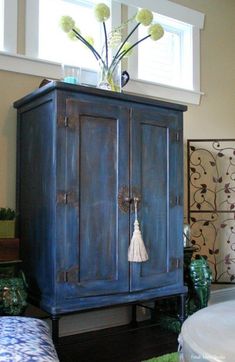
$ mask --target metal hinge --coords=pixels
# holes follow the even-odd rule
[[[180,140],[180,132],[178,131],[177,130],[175,136],[176,142],[179,142]]]
[[[182,196],[180,195],[172,195],[170,199],[170,205],[171,207],[180,206],[182,205]]]
[[[181,131],[175,130],[171,130],[170,133],[170,139],[172,143],[180,143],[182,138],[181,137]]]
[[[181,268],[182,264],[182,262],[180,258],[171,258],[171,269],[177,269]]]
[[[71,205],[75,207],[79,206],[78,205],[78,200],[77,193],[72,191],[68,192],[62,191],[57,191],[57,193],[56,200],[57,204]]]
[[[59,127],[63,127],[71,129],[75,129],[78,124],[78,117],[74,116],[58,116],[57,121],[57,123]]]
[[[64,118],[64,127],[66,127],[66,129],[69,125],[69,119],[66,115]]]
[[[57,195],[56,200],[57,204],[67,204],[68,200],[68,193],[61,191],[57,191]]]
[[[175,205],[178,206],[182,205],[182,199],[181,195],[177,195],[175,199]]]
[[[61,283],[77,283],[78,281],[78,273],[79,269],[78,266],[74,266],[67,270],[62,270],[58,272],[57,277],[57,281]]]

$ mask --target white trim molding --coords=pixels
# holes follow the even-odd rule
[[[4,3],[4,30],[3,43],[4,51],[15,53],[16,53],[17,49],[17,28],[18,20],[17,22],[18,14],[18,1],[16,0],[5,0]]]
[[[116,23],[112,25],[115,26],[121,23],[121,12],[120,3],[137,7],[147,7],[155,12],[192,24],[193,24],[193,52],[192,56],[193,60],[193,90],[159,84],[137,79],[137,74],[135,71],[138,63],[136,57],[132,56],[129,60],[130,77],[131,79],[123,91],[153,98],[168,100],[182,103],[199,105],[203,94],[200,90],[200,30],[203,26],[204,19],[204,15],[196,11],[171,2],[167,0],[118,0],[119,4],[113,2],[112,11],[115,15],[114,19]],[[38,26],[38,20],[39,0],[25,0],[26,6],[26,35],[26,55],[17,55],[17,28],[18,0],[4,0],[4,12],[5,16],[4,23],[4,51],[0,52],[0,69],[13,72],[37,76],[44,78],[57,79],[61,79],[61,63],[43,60],[38,58],[38,32],[36,31]],[[81,74],[81,83],[93,86],[97,85],[97,75],[96,71],[89,69],[82,69]]]
[[[39,40],[38,36],[39,20],[39,1],[37,0],[26,0],[26,6],[25,27],[25,54],[31,57],[38,57],[38,52]]]
[[[199,105],[201,100],[201,97],[204,93],[198,91],[194,91],[186,89],[169,86],[145,81],[131,79],[125,87],[123,92],[128,92],[133,93],[139,95],[144,95],[149,97],[154,98],[186,104],[190,104]]]
[[[49,79],[60,80],[62,76],[61,68],[61,64],[59,63],[44,60],[36,58],[32,58],[21,55],[17,55],[9,53],[4,52],[0,52],[0,70],[2,70],[24,74],[36,76]],[[97,72],[93,70],[86,68],[88,69],[82,69],[81,79],[81,83],[93,86],[97,84]]]
[[[183,22],[191,24],[201,29],[203,28],[204,24],[204,14],[195,10],[186,7],[172,2],[168,0],[116,0],[119,2],[128,6],[133,6],[137,8],[147,8],[154,12],[170,17]]]
[[[10,71],[25,74],[37,76],[57,80],[61,79],[61,64],[24,56],[20,55],[16,55],[4,52],[0,52],[0,70]],[[199,104],[201,96],[203,93],[167,86],[149,82],[131,79],[124,89],[124,93],[126,92],[158,99],[168,100],[188,104]],[[86,85],[95,86],[97,83],[97,74],[94,70],[86,69],[82,69],[81,74],[81,83]]]
[[[178,21],[186,23],[191,26],[191,31],[187,35],[186,42],[183,46],[185,50],[182,59],[182,68],[186,73],[187,67],[185,67],[183,62],[190,63],[190,67],[188,67],[188,74],[184,73],[184,80],[187,80],[184,84],[183,88],[172,85],[165,85],[152,82],[144,81],[138,78],[138,48],[135,52],[128,60],[128,70],[132,75],[131,79],[136,78],[128,84],[127,89],[138,94],[146,94],[153,97],[157,96],[163,99],[198,105],[201,101],[201,97],[204,93],[200,90],[200,29],[203,29],[205,15],[190,8],[185,7],[167,0],[116,0],[128,6],[128,18],[132,17],[136,12],[138,7],[146,7],[152,11],[159,14]],[[186,82],[191,79],[190,83]]]

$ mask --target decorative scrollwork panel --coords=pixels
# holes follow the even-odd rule
[[[213,273],[213,281],[217,283],[235,283],[235,139],[223,140],[188,140],[188,217],[191,227],[191,241],[193,245],[198,247],[198,254],[206,256]]]
[[[188,155],[189,165],[188,169],[189,183],[189,207],[191,211],[195,210],[202,211],[230,211],[235,210],[235,140],[214,140],[210,141],[198,140],[190,140],[188,143]]]
[[[235,282],[235,226],[234,213],[191,213],[190,217],[191,233],[191,243],[198,248],[197,254],[206,256],[213,274],[213,281],[222,283]]]

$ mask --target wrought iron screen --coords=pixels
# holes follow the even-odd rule
[[[198,254],[206,255],[213,274],[214,283],[235,283],[235,139],[207,140],[194,140],[192,139],[188,141],[187,149],[188,155],[188,217],[191,228],[191,241],[193,245],[198,247]]]

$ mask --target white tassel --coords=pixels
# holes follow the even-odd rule
[[[135,218],[133,235],[132,236],[128,251],[128,261],[133,262],[143,262],[148,260],[148,256],[144,243],[139,226],[139,223],[137,217],[137,200],[138,199],[134,198],[135,208]]]

